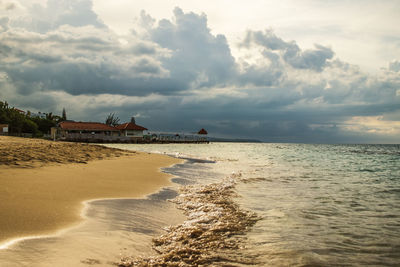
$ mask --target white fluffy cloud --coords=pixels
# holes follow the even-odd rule
[[[99,20],[97,15],[92,10],[92,0],[76,0],[72,1],[68,0],[48,0],[45,6],[38,4],[33,4],[30,6],[26,6],[27,12],[26,16],[21,16],[12,22],[12,26],[18,27],[22,27],[30,31],[44,33],[58,28],[63,25],[69,25],[75,27],[85,26],[90,25],[101,28],[107,27]]]
[[[250,56],[235,58],[224,35],[214,35],[208,25],[206,14],[198,14],[174,8],[172,19],[156,20],[144,11],[129,35],[120,36],[107,27],[92,10],[91,0],[58,1],[48,0],[46,5],[26,6],[27,14],[18,17],[6,16],[0,19],[0,98],[20,108],[56,112],[66,106],[70,118],[80,120],[103,120],[107,113],[116,112],[123,120],[137,114],[147,127],[154,130],[189,131],[205,126],[214,135],[258,138],[269,141],[324,142],[399,142],[398,125],[400,108],[400,81],[399,62],[394,59],[387,68],[375,75],[364,73],[355,66],[337,59],[332,48],[317,44],[311,49],[302,49],[295,41],[285,40],[270,30],[260,31],[249,30],[243,34],[240,49]],[[372,125],[375,129],[364,133],[360,130]]]

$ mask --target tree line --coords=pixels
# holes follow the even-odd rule
[[[44,113],[45,117],[34,115],[29,111],[25,112],[27,113],[22,112],[14,107],[10,107],[8,103],[0,101],[0,124],[8,124],[9,128],[9,133],[13,135],[20,135],[23,133],[27,133],[32,134],[33,137],[40,137],[44,134],[50,134],[51,127],[55,127],[59,122],[67,120],[66,115],[65,109],[63,109],[62,116],[54,115],[50,112],[45,114]]]

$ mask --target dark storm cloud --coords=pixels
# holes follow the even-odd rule
[[[144,47],[146,42],[132,40],[132,42],[122,46],[115,35],[106,29],[98,29],[92,26],[74,27],[63,25],[58,30],[42,34],[22,31],[18,29],[5,32],[0,38],[1,44],[0,56],[9,63],[1,64],[0,69],[8,73],[8,77],[20,93],[29,94],[38,89],[31,86],[32,83],[41,85],[40,91],[64,91],[74,95],[107,93],[133,95],[144,95],[167,90],[176,91],[174,81],[166,80],[168,73],[161,65],[160,58],[165,56],[165,52],[155,44],[147,44],[145,54],[142,49],[137,50],[137,43]],[[153,52],[153,57],[148,57],[149,52]],[[149,81],[150,77],[155,78]]]
[[[85,94],[99,94],[104,93],[134,95],[148,95],[154,93],[169,95],[177,92],[200,87],[221,86],[232,82],[232,78],[236,72],[236,64],[224,36],[220,35],[215,36],[210,33],[205,15],[197,15],[193,13],[186,14],[177,7],[174,12],[175,16],[175,22],[163,20],[155,27],[149,27],[153,24],[151,17],[142,12],[142,24],[146,24],[148,39],[133,35],[127,44],[121,44],[116,36],[107,29],[95,26],[73,27],[69,25],[62,25],[55,29],[42,34],[17,30],[11,30],[2,36],[4,43],[12,51],[6,55],[8,59],[16,59],[12,64],[8,64],[5,70],[20,92],[28,93],[31,87],[29,83],[41,83],[43,91],[61,90],[74,95]],[[54,10],[54,3],[50,1],[47,7],[38,9],[49,10]]]
[[[16,21],[0,18],[0,97],[21,108],[49,112],[66,107],[71,117],[80,120],[92,120],[103,121],[107,113],[114,112],[124,121],[136,114],[140,123],[153,130],[178,131],[195,131],[204,127],[213,135],[257,138],[269,141],[316,142],[372,141],[374,136],[350,131],[345,127],[357,116],[367,118],[377,116],[396,118],[400,110],[400,66],[398,61],[393,61],[388,68],[375,75],[363,73],[358,67],[334,58],[333,49],[316,44],[313,49],[303,50],[293,41],[285,41],[270,31],[248,31],[240,48],[255,55],[255,60],[245,58],[234,58],[224,35],[211,33],[205,14],[197,14],[176,8],[173,19],[157,21],[143,11],[137,25],[140,29],[132,31],[129,36],[118,36],[104,25],[93,11],[89,0],[61,1],[49,0],[47,6],[31,6],[31,16]],[[366,138],[355,138],[359,134]]]
[[[251,64],[245,63],[241,66],[243,70],[237,77],[239,84],[244,85],[267,86],[275,86],[280,84],[286,77],[286,72],[282,64],[281,59],[279,55],[273,52],[269,51],[263,51],[262,54],[263,58],[267,61],[268,64]]]
[[[223,85],[229,83],[236,73],[236,65],[235,60],[231,54],[226,38],[222,35],[212,35],[207,25],[207,18],[204,14],[200,15],[192,13],[185,13],[179,8],[174,9],[175,23],[168,20],[161,20],[156,28],[150,30],[150,39],[163,47],[170,49],[172,53],[170,57],[163,61],[163,64],[170,72],[171,79],[180,80],[188,90],[191,86],[200,87],[206,87]]]
[[[333,57],[334,53],[330,48],[325,47],[321,45],[315,45],[315,49],[311,50],[312,49],[301,51],[297,45],[293,45],[286,50],[284,56],[285,61],[289,63],[292,67],[303,69],[312,69],[318,71],[322,71],[326,65],[327,61]]]
[[[255,44],[262,46],[267,49],[273,51],[280,51],[284,60],[294,68],[305,69],[310,69],[318,71],[322,71],[326,65],[328,60],[333,58],[334,52],[330,48],[320,45],[316,44],[315,49],[311,49],[303,51],[298,46],[295,41],[286,42],[280,38],[275,35],[272,31],[268,30],[264,32],[258,31],[248,31],[245,39],[242,45],[246,47],[249,47]]]

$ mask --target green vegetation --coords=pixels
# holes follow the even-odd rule
[[[61,119],[63,120],[61,121],[66,121],[67,119],[66,112],[65,108],[63,108],[62,115]]]
[[[51,127],[55,127],[57,123],[66,119],[65,108],[63,112],[65,119],[59,116],[51,114],[53,113],[44,114],[45,118],[37,115],[32,115],[29,111],[25,113],[13,107],[10,107],[8,103],[0,101],[0,124],[9,124],[9,133],[12,135],[21,135],[26,133],[30,134],[34,137],[40,137],[44,134],[49,134]]]

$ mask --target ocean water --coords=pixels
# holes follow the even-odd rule
[[[120,148],[167,154],[182,158],[202,160],[188,160],[186,163],[164,170],[175,175],[174,181],[182,185],[173,201],[187,216],[187,220],[180,225],[167,228],[167,232],[154,240],[153,248],[159,252],[155,257],[135,259],[135,255],[126,262],[126,267],[133,263],[145,265],[151,263],[178,263],[182,265],[249,266],[400,266],[400,145],[332,145],[233,143],[212,143],[201,145],[112,145]]]
[[[83,224],[56,235],[25,240],[0,251],[0,266],[114,266],[122,259],[119,266],[335,266],[400,266],[400,145],[330,145],[235,143],[213,143],[209,144],[171,144],[155,145],[113,144],[109,146],[126,149],[166,154],[184,159],[183,163],[162,170],[174,176],[173,185],[142,199],[106,199],[87,202]]]

